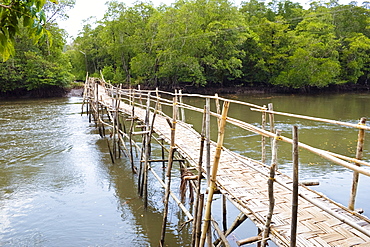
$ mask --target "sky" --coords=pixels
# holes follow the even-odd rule
[[[91,16],[95,16],[97,20],[102,19],[107,8],[105,4],[107,0],[76,0],[75,7],[68,12],[69,18],[68,20],[59,23],[60,27],[64,29],[74,38],[76,37],[83,26],[83,20],[87,19]],[[163,3],[169,5],[177,0],[152,0],[153,6],[157,7]],[[302,6],[306,6],[311,0],[294,0],[291,2],[300,2]],[[135,0],[124,0],[123,2],[128,6],[132,6]],[[229,0],[234,2],[237,6],[240,4],[242,0]],[[344,5],[352,0],[341,0],[339,2]],[[72,41],[72,38],[69,38],[68,41]],[[357,1],[361,3],[361,0]]]
[[[76,0],[76,3],[73,9],[68,12],[69,18],[68,20],[59,22],[60,27],[66,30],[69,34],[71,36],[75,38],[83,26],[83,21],[94,15],[98,21],[103,18],[105,12],[106,12],[107,8],[104,4],[109,0]],[[154,6],[156,7],[160,5],[161,3],[170,4],[176,0],[152,0]],[[124,2],[128,6],[132,6],[135,0],[125,0],[119,2]]]

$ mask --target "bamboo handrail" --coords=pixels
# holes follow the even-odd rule
[[[343,157],[345,156],[337,155],[333,155],[333,153],[316,148],[310,146],[306,144],[299,142],[299,147],[303,148],[329,160],[335,163],[343,166],[354,171],[356,171],[364,175],[370,176],[370,171],[360,168],[355,165],[351,164],[340,159],[337,157]],[[255,126],[241,121],[233,118],[227,117],[227,121],[234,124],[235,125],[258,134],[267,136],[275,139],[276,135],[268,131],[259,128]],[[291,144],[293,143],[292,139],[282,136],[278,137],[283,141]],[[351,160],[356,160],[356,163],[362,164],[366,163],[359,160],[351,158],[347,158]],[[369,162],[365,165],[370,166]]]
[[[370,127],[365,125],[358,124],[354,124],[340,121],[313,117],[306,116],[297,114],[293,114],[275,111],[266,110],[260,109],[251,108],[252,111],[256,111],[269,113],[279,115],[292,117],[309,120],[321,122],[324,122],[349,127],[366,130],[370,130]]]

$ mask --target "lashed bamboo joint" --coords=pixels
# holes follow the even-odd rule
[[[84,101],[98,127],[108,126],[111,130],[112,150],[112,162],[117,159],[116,150],[126,152],[132,164],[132,170],[139,173],[142,197],[147,196],[147,177],[150,170],[166,190],[165,201],[167,205],[170,195],[186,214],[190,222],[194,222],[192,246],[203,246],[206,242],[214,246],[228,246],[227,237],[232,231],[248,218],[252,220],[260,230],[269,229],[260,236],[250,239],[237,241],[239,245],[262,240],[270,239],[279,246],[291,246],[291,240],[294,233],[294,246],[370,246],[370,220],[354,211],[339,204],[299,183],[296,176],[294,183],[296,187],[292,189],[292,179],[272,168],[275,174],[270,176],[271,170],[264,164],[230,151],[222,145],[226,124],[232,124],[239,127],[270,138],[272,142],[285,142],[294,144],[294,151],[303,148],[354,171],[357,175],[362,174],[370,177],[370,172],[358,165],[370,165],[362,160],[360,152],[355,159],[315,148],[275,133],[274,116],[285,113],[275,112],[270,104],[267,108],[214,96],[192,95],[181,93],[170,94],[174,101],[159,97],[166,92],[115,88],[107,83],[96,83],[95,79],[89,78],[85,83]],[[192,215],[171,190],[171,174],[172,162],[185,159],[190,167],[194,167],[195,174],[182,176],[195,187],[197,198]],[[211,216],[212,198],[216,189],[240,210],[240,214],[228,229],[221,230]],[[263,128],[226,116],[230,103],[239,103],[246,106],[256,108],[263,113]],[[197,133],[190,125],[185,123],[185,110],[196,111],[203,114],[202,134]],[[167,163],[167,176],[164,182],[150,167],[152,162],[160,162]],[[150,159],[150,146],[152,138],[162,145],[162,159]],[[183,97],[198,97],[206,99],[205,108],[201,109],[183,103]],[[217,117],[219,130],[217,143],[210,141],[210,116]],[[134,129],[136,120],[140,121],[142,131],[135,133],[142,136],[142,147],[133,141]],[[162,247],[165,241],[165,235],[168,207],[164,212],[161,242]],[[208,232],[212,225],[220,237],[214,241],[210,240]],[[120,121],[120,115],[129,116],[130,127],[126,128]],[[166,116],[161,110],[164,105],[173,108],[172,116]],[[208,178],[208,195],[201,187],[201,178]],[[217,107],[217,113],[210,111],[210,100],[215,100]],[[349,127],[357,128],[361,126],[359,136],[363,136],[362,131],[370,129],[361,124]],[[270,121],[270,131],[264,130],[267,116]],[[134,150],[139,158],[139,168],[134,163]],[[104,109],[108,109],[110,122],[104,118]],[[169,149],[165,150],[164,142],[169,143]],[[273,181],[273,190],[268,191],[268,183],[272,186]],[[292,221],[296,225],[296,229],[291,230]],[[168,151],[168,158],[165,160],[164,151]],[[358,143],[358,152],[362,151],[362,146]],[[335,125],[339,121],[327,120]],[[326,121],[322,119],[310,119],[316,121]],[[160,138],[154,138],[153,133],[157,134]],[[219,109],[223,101],[223,110]],[[293,190],[295,196],[292,204]],[[298,114],[293,117],[303,117]],[[126,147],[127,142],[130,147]]]

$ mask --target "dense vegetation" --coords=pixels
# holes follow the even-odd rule
[[[64,53],[66,32],[57,27],[56,20],[62,18],[66,18],[66,10],[74,5],[74,0],[63,0],[58,2],[54,0],[47,2],[44,0],[10,1],[9,0],[0,5],[0,44],[1,42],[0,57],[4,60],[0,64],[0,92],[6,92],[21,93],[33,90],[46,91],[50,91],[67,86],[73,79],[69,57]],[[45,91],[40,94],[45,95]]]
[[[267,4],[262,1],[252,0],[242,3],[241,7],[235,7],[229,0],[179,0],[172,5],[155,8],[150,4],[140,3],[132,7],[128,7],[117,1],[108,2],[109,9],[104,18],[96,23],[87,23],[69,51],[72,60],[73,72],[79,79],[84,79],[86,67],[90,74],[98,74],[101,70],[106,79],[116,83],[129,82],[133,84],[141,84],[172,87],[177,86],[250,86],[263,87],[269,85],[279,85],[293,88],[316,87],[323,87],[333,84],[342,84],[367,83],[370,67],[370,2],[365,2],[361,7],[354,2],[348,5],[339,5],[337,1],[333,0],[328,3],[312,2],[309,9],[305,10],[300,4],[289,1],[273,1]]]
[[[99,76],[101,71],[106,79],[116,83],[141,84],[154,87],[229,87],[250,86],[261,88],[272,86],[282,86],[292,88],[326,87],[330,85],[366,85],[370,76],[370,2],[364,2],[360,5],[355,2],[342,6],[335,0],[328,2],[312,2],[307,10],[299,4],[286,0],[274,0],[267,4],[262,1],[252,0],[243,3],[237,7],[229,0],[178,0],[170,5],[165,5],[155,8],[152,4],[139,2],[130,8],[118,1],[110,1],[104,18],[96,22],[86,22],[80,34],[71,45],[66,47],[65,31],[58,28],[55,20],[65,17],[66,10],[74,5],[75,0],[7,0],[0,3],[0,54],[4,61],[0,65],[0,92],[67,86],[73,79],[84,80],[87,72],[91,75]]]

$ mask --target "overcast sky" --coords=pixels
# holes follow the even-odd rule
[[[94,15],[98,20],[102,19],[107,8],[105,4],[108,0],[76,0],[75,7],[68,12],[69,18],[67,21],[59,22],[60,27],[66,30],[71,36],[76,37],[83,26],[83,21]],[[156,7],[160,5],[161,3],[170,4],[176,0],[151,0]],[[125,0],[119,2],[124,2],[128,6],[132,6],[136,0]]]
[[[68,12],[69,18],[67,21],[60,22],[60,27],[66,30],[70,36],[76,38],[83,25],[83,20],[87,19],[91,16],[95,16],[98,20],[102,19],[107,8],[105,4],[107,0],[76,0],[75,7]],[[168,5],[176,1],[174,0],[152,0],[154,6],[158,7],[161,3],[168,4]],[[293,2],[300,2],[304,6],[311,1],[309,0],[290,0]],[[123,0],[127,6],[131,6],[137,0]],[[229,0],[234,2],[235,4],[239,5],[242,0]],[[347,3],[352,0],[340,0],[340,3]],[[362,2],[361,0],[357,2]],[[268,2],[270,1],[266,0]]]

